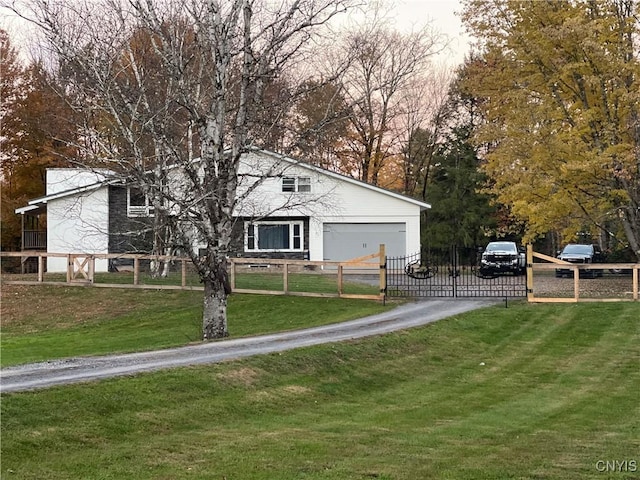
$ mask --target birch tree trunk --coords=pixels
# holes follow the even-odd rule
[[[203,340],[221,338],[228,336],[227,317],[227,295],[223,284],[216,278],[208,277],[204,279],[204,298],[203,321]]]

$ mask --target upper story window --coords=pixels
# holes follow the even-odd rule
[[[127,190],[127,215],[130,217],[142,217],[153,216],[154,212],[154,208],[149,199],[140,188],[130,187]]]
[[[282,177],[282,192],[311,192],[311,177]]]

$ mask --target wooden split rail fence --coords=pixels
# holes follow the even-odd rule
[[[373,299],[384,301],[387,279],[387,268],[384,244],[378,251],[372,254],[342,262],[249,258],[229,258],[229,280],[233,292],[244,293]],[[37,276],[35,280],[24,275],[2,275],[2,283],[27,285],[48,284],[59,284],[113,288],[120,288],[202,290],[202,286],[198,284],[190,259],[186,257],[127,254],[60,254],[37,251],[0,252],[0,257],[32,258],[37,260]],[[639,300],[639,287],[640,263],[610,264],[577,264],[566,262],[550,256],[535,252],[529,244],[527,248],[527,298],[529,302],[566,302]],[[583,293],[585,286],[593,285],[593,280],[583,279],[580,273],[586,271],[623,270],[631,274],[624,276],[626,283],[624,295],[607,296],[606,292],[590,297]],[[303,291],[299,288],[291,289],[291,271],[315,274],[328,278],[335,278],[336,284],[331,292]],[[150,262],[170,262],[174,265],[179,264],[179,280],[175,279],[173,284],[142,281],[142,267]],[[105,281],[96,282],[96,260],[128,261],[131,277],[124,278],[128,283],[110,283],[108,275]],[[280,288],[247,288],[237,283],[238,276],[251,271],[255,272],[268,269],[276,276],[281,275]],[[552,293],[544,295],[539,294],[558,268],[571,271],[573,279],[572,292],[565,296],[557,296]],[[367,275],[370,279],[378,276],[377,285],[368,290],[372,294],[345,293],[345,277],[359,273]],[[46,273],[46,261],[47,257],[67,259],[66,279],[61,273],[56,281],[49,278],[54,274]]]
[[[550,256],[532,251],[532,245],[527,245],[527,298],[529,302],[565,303],[586,302],[594,302],[639,300],[639,287],[640,263],[572,263]],[[592,283],[595,279],[586,279],[584,274],[596,272],[603,275],[606,270],[613,271],[625,270],[631,273],[631,280],[626,297],[622,297],[618,291],[615,295],[610,295],[606,292],[599,292],[594,296],[588,297],[581,293],[586,285]],[[537,287],[547,282],[550,275],[555,276],[556,269],[569,270],[573,281],[573,294],[565,297],[560,297],[551,295],[547,297],[536,295]],[[543,260],[535,263],[534,259]],[[536,272],[541,274],[536,277]]]
[[[381,245],[378,252],[341,262],[295,260],[252,258],[229,258],[229,280],[233,292],[243,293],[372,299],[384,301],[386,284],[385,247]],[[52,284],[60,285],[91,286],[106,288],[126,288],[184,290],[204,290],[202,285],[188,283],[195,276],[189,272],[193,265],[188,257],[160,255],[118,254],[72,254],[50,253],[38,251],[24,251],[22,252],[0,252],[0,257],[37,258],[37,266],[36,279],[24,278],[28,275],[3,275],[3,283],[23,285]],[[336,293],[293,291],[290,287],[290,270],[306,271],[327,277],[336,277]],[[261,267],[275,267],[273,271],[282,272],[282,289],[265,289],[237,288],[236,283],[239,271],[259,271]],[[149,262],[169,262],[180,265],[180,284],[142,283],[142,266]],[[131,283],[112,283],[107,275],[106,281],[96,282],[96,260],[127,262],[132,265],[127,269],[133,273]],[[345,293],[345,276],[359,273],[370,276],[380,276],[376,294]],[[53,275],[46,272],[46,258],[66,258],[66,279],[51,280],[47,278]]]

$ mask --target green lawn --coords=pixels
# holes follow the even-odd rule
[[[532,305],[515,302],[445,319],[429,326],[363,340],[303,349],[215,365],[181,369],[34,392],[2,395],[2,479],[333,479],[640,479],[640,305],[631,303]],[[618,471],[602,471],[607,462],[618,462]]]
[[[58,286],[23,286],[3,285],[1,364],[5,366],[65,357],[148,350],[178,346],[200,341],[201,333],[203,292],[197,291],[107,289]],[[350,299],[251,295],[230,295],[228,309],[228,323],[230,336],[235,338],[320,325],[364,317],[391,308],[376,302]]]

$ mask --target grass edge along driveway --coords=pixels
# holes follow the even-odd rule
[[[78,356],[145,351],[195,344],[201,342],[202,293],[189,291],[113,290],[57,286],[32,286],[26,287],[2,285],[2,338],[0,362],[3,367],[15,365]],[[393,306],[365,300],[233,294],[229,297],[228,316],[230,338],[238,338],[346,321],[389,310]]]
[[[362,340],[311,347],[211,366],[186,368],[96,383],[2,396],[2,479],[20,478],[239,479],[412,479],[419,478],[452,479],[638,479],[638,469],[640,401],[639,305],[628,303],[560,305],[518,305],[491,307],[463,314],[423,327]],[[604,471],[605,462],[617,460],[620,471]]]
[[[4,368],[0,373],[1,393],[14,392],[103,379],[171,368],[215,363],[253,356],[286,351],[307,346],[318,345],[373,336],[425,325],[441,319],[494,304],[491,300],[471,300],[461,301],[435,300],[430,302],[420,302],[406,303],[390,311],[353,320],[291,331],[212,342],[208,342],[176,348],[114,355],[69,358],[58,361],[50,361]]]

